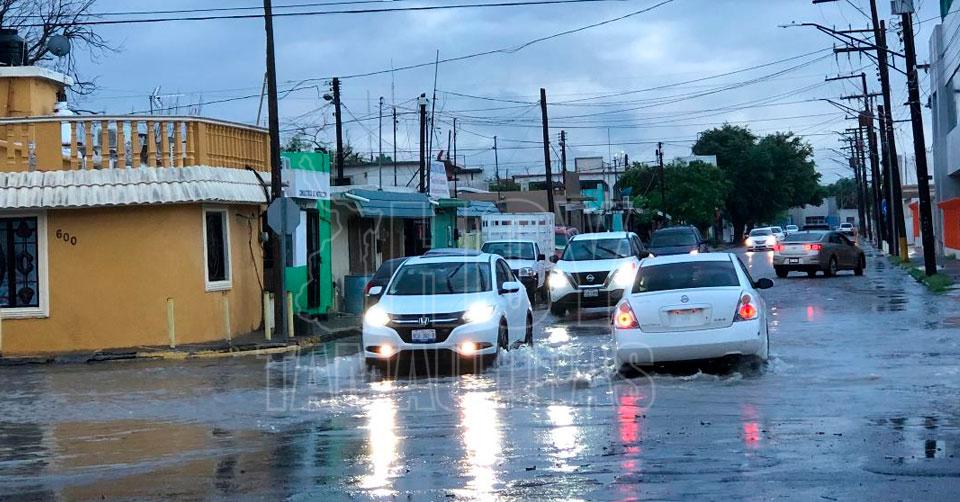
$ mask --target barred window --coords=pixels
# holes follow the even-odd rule
[[[38,217],[0,218],[0,308],[40,308],[40,267],[46,265],[41,263],[39,252],[39,232]]]

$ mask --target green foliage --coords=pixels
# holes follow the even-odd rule
[[[618,183],[618,189],[631,188],[634,195],[633,199],[634,207],[646,210],[643,214],[651,214],[658,210],[670,215],[675,223],[686,223],[705,229],[713,223],[717,210],[722,208],[730,185],[723,172],[717,167],[701,162],[687,163],[672,163],[664,166],[665,190],[665,201],[661,200],[658,168],[641,164],[635,164],[622,175]]]
[[[820,176],[815,169],[812,146],[790,133],[778,133],[759,138],[746,127],[726,125],[703,132],[693,148],[693,153],[699,155],[716,155],[719,167],[730,184],[725,199],[725,208],[735,227],[735,234],[741,233],[747,225],[763,221],[773,221],[777,215],[792,207],[808,204],[822,204],[822,192],[819,184]]]
[[[520,185],[511,179],[502,179],[498,182],[492,182],[489,187],[489,191],[494,192],[496,191],[501,192],[521,191]]]
[[[840,178],[837,182],[823,187],[824,197],[835,196],[839,207],[843,209],[857,209],[858,201],[857,193],[858,189],[855,180],[851,178]]]

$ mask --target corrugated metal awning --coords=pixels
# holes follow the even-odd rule
[[[427,196],[421,193],[390,192],[374,190],[352,189],[342,194],[345,200],[355,203],[358,211],[362,217],[376,218],[380,217],[395,218],[430,218],[435,215],[434,207]]]
[[[47,171],[0,173],[0,209],[70,208],[185,203],[208,202],[262,204],[267,203],[264,190],[256,174],[249,170],[201,166],[177,168],[152,168],[148,167],[119,169]]]

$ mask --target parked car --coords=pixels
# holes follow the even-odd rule
[[[376,287],[380,287],[379,291],[382,293],[383,287],[386,286],[396,270],[407,258],[402,256],[401,258],[389,259],[384,261],[364,288],[364,311],[378,302],[381,295],[380,293],[374,295],[369,292]]]
[[[400,265],[386,287],[375,286],[369,293],[380,295],[380,302],[367,310],[362,321],[362,348],[366,364],[388,369],[403,356],[430,354],[447,356],[455,360],[468,360],[486,365],[495,361],[501,350],[508,350],[515,344],[533,342],[533,323],[531,307],[524,288],[514,276],[505,260],[500,256],[483,253],[472,256],[423,256],[410,258]]]
[[[707,245],[698,229],[692,226],[680,226],[659,229],[652,233],[647,249],[656,256],[662,256],[678,254],[696,254],[709,251]]]
[[[786,236],[791,234],[799,231],[799,227],[796,225],[786,225],[784,228]]]
[[[826,276],[834,276],[839,270],[852,270],[858,276],[863,275],[866,266],[865,253],[852,241],[841,233],[832,231],[805,231],[789,235],[775,250],[773,261],[774,268],[778,277],[786,277],[792,271],[802,271],[813,277],[822,270]]]
[[[536,298],[543,298],[547,273],[552,269],[552,263],[548,262],[538,243],[528,240],[498,240],[485,242],[481,248],[482,252],[498,255],[505,259],[514,274],[524,286],[531,303],[536,303]]]
[[[838,231],[842,233],[848,237],[852,239],[856,238],[857,231],[853,223],[846,222],[839,224]]]
[[[550,312],[556,316],[563,316],[568,310],[584,308],[613,307],[622,297],[624,289],[631,285],[641,260],[650,255],[636,234],[629,232],[605,232],[575,235],[569,242],[560,258],[554,258],[556,264],[548,279],[550,294]]]
[[[772,250],[779,240],[777,238],[770,227],[763,227],[761,228],[756,228],[750,231],[745,240],[745,245],[748,251]]]
[[[579,234],[579,231],[575,227],[555,226],[555,236],[554,255],[558,258],[561,256],[569,240],[574,236]]]
[[[728,253],[708,253],[699,255],[682,255],[654,258],[643,261],[631,290],[614,311],[612,326],[617,367],[647,366],[659,363],[721,358],[729,356],[746,356],[763,362],[768,358],[769,343],[765,302],[758,291],[774,286],[770,279],[753,280],[747,269],[736,255]]]
[[[777,237],[778,242],[783,240],[785,238],[786,234],[786,233],[781,227],[777,226],[770,226],[771,230],[773,234]]]

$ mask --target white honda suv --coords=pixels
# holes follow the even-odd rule
[[[631,232],[606,232],[575,235],[568,243],[559,259],[554,258],[556,264],[548,279],[551,303],[550,312],[556,316],[563,316],[568,310],[584,308],[613,307],[622,299],[624,289],[632,285],[641,260],[651,255],[644,247],[637,235]]]
[[[384,289],[378,303],[365,312],[362,325],[362,346],[367,365],[386,368],[403,356],[425,355],[439,359],[445,355],[455,362],[466,359],[486,365],[492,363],[500,352],[520,343],[532,344],[533,334],[532,310],[525,290],[501,256],[484,253],[465,251],[409,258],[400,266]]]

